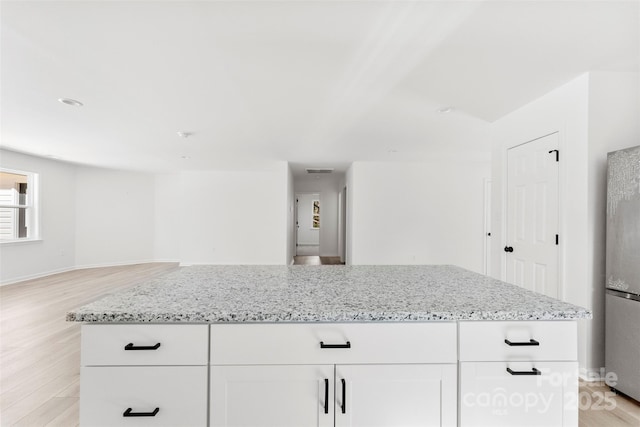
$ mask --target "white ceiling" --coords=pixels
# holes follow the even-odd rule
[[[485,158],[490,146],[488,124],[588,70],[639,71],[640,56],[640,1],[431,1],[413,2],[391,1],[113,1],[1,1],[1,143],[4,148],[86,164],[137,170],[164,171],[199,169],[249,168],[271,159],[292,161],[300,171],[304,165],[344,167],[354,160],[417,160],[458,153]],[[76,109],[57,102],[64,97],[80,100],[85,106]],[[452,105],[455,111],[441,115],[436,109]],[[177,137],[178,130],[194,133],[187,139]]]

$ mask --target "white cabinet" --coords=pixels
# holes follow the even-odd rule
[[[457,368],[455,364],[436,364],[418,365],[336,365],[336,427],[368,427],[413,426],[417,427],[432,426],[456,426],[457,401],[456,372]]]
[[[478,426],[563,426],[578,426],[578,391],[577,334],[575,321],[533,322],[518,321],[503,322],[459,322],[460,351],[459,386],[460,426],[465,427]]]
[[[210,426],[215,427],[263,426],[268,427],[329,427],[334,425],[334,365],[286,365],[282,366],[211,366],[211,407]]]
[[[81,361],[80,426],[207,426],[208,325],[106,325],[92,324],[82,326],[81,345],[82,350]]]
[[[455,363],[457,359],[457,330],[455,322],[401,323],[359,323],[217,324],[211,324],[211,365],[268,364],[333,364],[434,363]]]
[[[460,367],[460,388],[461,426],[509,427],[518,426],[577,426],[577,402],[575,394],[577,385],[577,362],[461,362]]]
[[[347,427],[438,426],[455,426],[457,409],[456,364],[402,365],[284,365],[211,366],[211,427],[249,427],[253,426],[288,427],[334,426]]]
[[[210,406],[212,427],[287,426],[350,426],[354,427],[437,426],[455,426],[457,422],[457,354],[456,323],[433,322],[418,324],[313,324],[211,325],[211,361]]]
[[[80,418],[82,426],[130,426],[295,427],[478,426],[577,426],[577,329],[575,321],[461,321],[457,322],[339,323],[173,325],[82,325],[81,405]]]
[[[156,426],[160,427],[183,426],[206,426],[207,366],[169,367],[136,367],[81,367],[81,403],[80,420],[82,426]]]
[[[93,325],[83,325],[81,343],[81,366],[92,366],[119,365],[123,366],[140,365],[148,366],[185,365],[206,366],[208,362],[208,325],[184,325],[168,324],[164,325],[152,324],[142,325],[97,324]]]

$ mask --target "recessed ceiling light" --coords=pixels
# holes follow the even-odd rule
[[[445,107],[443,107],[436,110],[439,113],[444,114],[449,113],[453,111],[453,108],[449,106]]]
[[[73,99],[67,98],[59,98],[58,101],[66,105],[77,107],[79,107],[83,106],[83,103],[79,101]]]
[[[183,158],[181,159],[187,160],[191,158],[190,156],[184,155],[180,157]]]
[[[177,135],[182,138],[187,138],[193,134],[190,132],[179,131],[178,130]]]
[[[389,153],[396,153],[399,151],[395,149],[390,149],[386,151]]]

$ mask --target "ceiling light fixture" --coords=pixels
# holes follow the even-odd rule
[[[445,107],[443,107],[436,110],[437,112],[441,114],[445,114],[449,113],[453,111],[453,108],[449,106]]]
[[[178,131],[177,134],[180,138],[187,138],[193,134],[194,133],[190,132]]]
[[[83,105],[83,103],[79,101],[73,99],[67,98],[59,98],[58,101],[66,105],[76,107],[82,107]]]

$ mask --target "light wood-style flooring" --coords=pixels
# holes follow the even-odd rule
[[[65,321],[66,311],[118,290],[130,287],[177,268],[176,264],[154,263],[128,266],[88,269],[58,274],[17,284],[0,287],[0,426],[62,426],[66,427],[78,425],[79,404],[80,324]],[[597,383],[581,383],[580,390],[583,400],[580,413],[580,427],[640,427],[640,404],[622,396],[614,396],[615,408],[608,410],[596,404],[599,398],[609,391],[604,385]]]
[[[78,270],[0,287],[0,426],[77,426],[79,418],[80,323],[65,322],[66,311],[90,302],[115,291],[131,287],[144,281],[177,268],[177,263],[155,263],[126,266]]]
[[[294,265],[344,265],[344,263],[340,261],[340,257],[308,256],[294,256]]]

